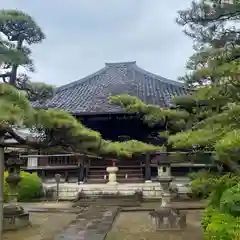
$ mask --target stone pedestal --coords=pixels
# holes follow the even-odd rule
[[[23,227],[27,227],[30,223],[29,214],[28,212],[25,212],[23,208],[17,204],[11,203],[12,204],[5,205],[3,211],[4,211],[3,228],[5,230],[15,230],[19,229]]]
[[[169,190],[170,184],[172,182],[173,178],[170,176],[167,176],[163,177],[159,177],[157,178],[160,183],[163,193],[162,194],[162,200],[161,207],[169,207],[171,203],[171,194]]]
[[[108,183],[106,183],[110,185],[114,185],[118,184],[117,182],[117,178],[116,174],[118,170],[118,167],[114,166],[110,166],[112,167],[107,167],[106,171],[107,171],[109,175],[108,178]]]
[[[171,230],[169,231],[176,230],[183,230],[186,226],[186,215],[179,212],[178,210],[172,209],[169,207],[163,207],[161,208],[153,211],[149,213],[152,219],[156,231],[164,231]]]
[[[163,193],[162,198],[161,208],[162,207],[169,207],[171,203],[171,194],[169,193]]]

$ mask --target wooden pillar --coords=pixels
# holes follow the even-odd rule
[[[70,170],[66,170],[64,173],[65,182],[67,182],[68,184],[69,178],[69,172],[68,171]]]
[[[87,181],[88,176],[91,165],[91,161],[89,158],[88,160],[86,156],[85,163],[86,166],[85,171],[85,181]]]
[[[44,181],[46,177],[45,171],[43,170],[41,170],[41,177],[42,181]]]
[[[78,160],[79,162],[78,166],[79,164],[78,179],[78,183],[83,182],[85,177],[84,174],[85,176],[84,172],[85,162],[85,155],[81,157],[80,156]]]
[[[151,169],[150,158],[150,154],[146,154],[145,159],[145,181],[151,181]]]

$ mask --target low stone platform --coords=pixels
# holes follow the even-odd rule
[[[59,185],[59,200],[75,200],[80,192],[90,197],[95,198],[99,196],[108,195],[121,195],[126,196],[135,194],[137,192],[141,192],[143,199],[161,199],[162,194],[162,190],[158,182],[152,182],[148,183],[126,183],[114,185],[102,184],[82,184],[78,185],[77,183],[63,183]],[[171,185],[178,189],[179,194],[185,194],[190,191],[187,185],[190,182],[186,180],[178,181],[180,180],[175,180]],[[56,184],[45,184],[45,188],[50,189],[56,192]]]

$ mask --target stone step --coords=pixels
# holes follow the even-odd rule
[[[124,172],[119,172],[121,173],[117,173],[118,178],[119,177],[124,177],[125,179],[126,173],[128,177],[138,176],[142,176],[144,175],[140,172],[130,172],[132,173],[128,172],[130,173],[126,172],[128,173]],[[98,177],[103,178],[104,176],[108,177],[108,173],[91,172],[90,172],[88,175],[88,177]]]
[[[118,172],[142,172],[141,169],[137,168],[139,169],[133,168],[122,168],[120,166]],[[96,173],[103,172],[107,172],[107,170],[105,169],[98,169],[92,168],[94,169],[90,169],[89,172],[98,172]]]
[[[78,206],[78,203],[79,201],[84,202],[86,201],[93,202],[93,203],[97,201],[97,204],[101,205],[102,203],[104,206],[108,204],[113,205],[117,203],[118,206],[118,203],[123,201],[127,203],[134,202],[134,203],[138,202],[138,203],[143,200],[143,197],[141,192],[134,191],[129,194],[117,192],[115,191],[106,192],[108,191],[100,191],[97,193],[95,192],[94,194],[89,191],[83,191],[78,193],[77,197],[74,201],[73,206],[74,207]],[[107,202],[104,201],[107,200]]]
[[[120,183],[139,183],[143,182],[143,178],[139,178],[141,177],[137,178],[130,178],[124,179],[126,178],[122,179],[121,178],[119,179],[116,180]]]
[[[140,171],[120,171],[116,173],[118,174],[116,175],[127,175],[125,174],[132,175],[142,175],[144,174]]]
[[[122,168],[128,169],[126,168],[133,169],[137,169],[135,168],[140,169],[141,167],[141,165],[117,165],[117,167]]]
[[[135,182],[139,183],[143,181],[143,178],[141,177],[134,177],[130,178],[117,178],[117,182],[122,183],[136,183],[133,181],[137,181]],[[87,181],[87,183],[107,183],[108,181],[108,179],[98,178],[88,178]]]
[[[143,182],[143,178],[126,178],[128,179],[122,178],[117,179],[117,182],[120,183],[139,183]],[[106,183],[109,181],[106,179],[92,178],[88,178],[87,181],[87,183],[92,184],[102,183]]]
[[[119,172],[118,171],[117,176],[124,176],[124,178],[126,174],[129,176],[140,176],[144,175],[140,172]]]
[[[104,203],[101,203],[105,206],[115,206],[128,208],[133,207],[140,207],[141,203],[140,201],[134,200],[128,200],[120,199],[117,196],[115,202],[114,199],[104,199]],[[84,207],[96,205],[99,205],[99,200],[101,200],[101,196],[95,196],[95,198],[91,200],[89,199],[82,199],[78,201],[77,200],[77,204],[73,204],[73,207]]]
[[[92,170],[88,172],[88,175],[102,175],[109,174],[105,171],[92,171]]]
[[[126,179],[125,176],[117,176],[117,181],[127,180],[125,181],[127,182],[131,180],[138,179],[143,179],[143,176],[140,175],[136,176],[128,176]],[[108,176],[106,179],[103,178],[105,177],[99,176],[89,176],[88,179],[91,180],[95,180],[93,181],[97,180],[108,180]]]
[[[103,178],[100,179],[88,178],[87,181],[88,184],[99,184],[106,183],[109,181],[106,179],[101,179]]]
[[[119,174],[142,174],[142,171],[141,170],[133,169],[135,170],[129,169],[130,170],[122,169],[118,169],[120,170],[116,173]],[[90,170],[88,173],[88,175],[104,175],[109,173],[105,170]]]
[[[132,168],[134,169],[139,168],[137,169],[141,168],[141,165],[116,165],[116,167],[121,168],[130,168],[131,169]],[[109,166],[105,165],[107,166],[99,165],[100,166],[95,165],[91,165],[90,167],[89,165],[89,169],[105,169]]]
[[[141,171],[141,169],[139,168],[125,168],[119,167],[119,168],[118,172],[123,171]]]

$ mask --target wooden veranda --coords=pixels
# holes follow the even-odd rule
[[[204,158],[197,161],[193,161],[193,156],[183,152],[181,153],[187,155],[182,159],[174,159],[174,153],[155,152],[130,159],[121,159],[121,160],[102,158],[92,155],[76,154],[61,154],[45,155],[47,154],[39,155],[20,155],[21,158],[25,158],[27,160],[25,166],[21,169],[28,172],[36,172],[44,181],[49,182],[54,181],[54,177],[56,173],[61,174],[62,178],[61,181],[64,182],[74,183],[78,182],[97,183],[102,183],[107,182],[107,175],[106,168],[114,163],[119,169],[117,176],[118,182],[122,183],[129,182],[141,182],[147,180],[154,180],[157,175],[157,162],[159,158],[167,157],[171,158],[171,167],[173,176],[186,176],[189,171],[196,171],[205,168],[209,168],[214,169],[216,166],[210,156]]]

